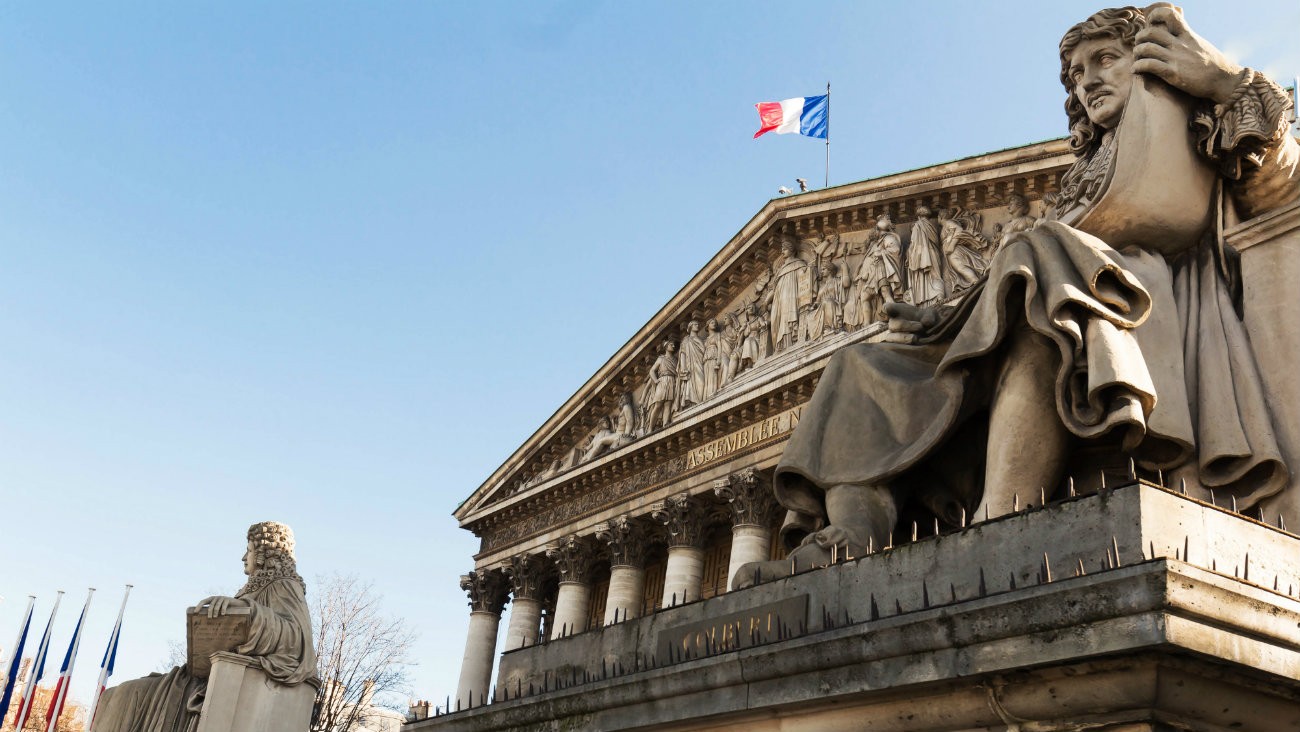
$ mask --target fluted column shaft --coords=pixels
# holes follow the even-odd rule
[[[645,572],[643,568],[629,565],[618,565],[611,568],[609,587],[603,621],[605,625],[639,616],[643,600],[645,580]]]
[[[701,547],[705,522],[705,510],[697,500],[684,493],[669,498],[652,509],[652,516],[668,527],[668,559],[665,574],[665,581],[661,606],[668,606],[700,599],[703,574],[703,551]]]

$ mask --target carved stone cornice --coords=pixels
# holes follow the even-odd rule
[[[769,477],[752,468],[748,468],[730,476],[715,480],[713,486],[715,494],[720,498],[727,501],[731,509],[733,526],[768,526],[777,505]]]
[[[553,561],[559,572],[559,582],[573,582],[584,583],[588,581],[591,566],[596,557],[596,548],[590,540],[573,534],[559,540],[546,549],[546,556]]]
[[[668,546],[673,547],[689,546],[699,548],[703,538],[707,515],[706,507],[700,505],[698,500],[685,493],[680,493],[652,506],[651,516],[668,528]]]
[[[461,577],[460,586],[469,596],[469,606],[476,612],[489,612],[499,616],[509,598],[509,587],[503,572],[498,568],[488,570],[473,570]]]
[[[532,554],[523,553],[511,557],[503,570],[504,574],[510,585],[511,592],[515,600],[526,599],[536,600],[541,598],[541,588],[544,576],[549,569],[543,558]]]
[[[640,568],[644,567],[645,557],[650,541],[649,533],[643,521],[624,514],[598,526],[595,533],[597,539],[608,544],[612,566],[630,566]]]

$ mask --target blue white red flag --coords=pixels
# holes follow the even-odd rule
[[[778,134],[797,133],[814,138],[827,139],[829,120],[829,95],[814,96],[789,99],[778,102],[764,102],[756,104],[760,120],[760,129],[753,135],[756,138],[768,132],[774,132]]]
[[[36,656],[33,662],[31,676],[25,686],[16,717],[14,723],[14,730],[22,730],[28,719],[35,699],[35,691],[43,675],[44,665],[48,652],[53,623],[64,593],[59,591]]]
[[[0,725],[4,725],[2,721],[6,718],[21,666],[22,655],[32,619],[35,597],[29,595],[29,601],[22,626],[17,640],[12,648],[12,657],[5,670],[3,691],[0,695]]]
[[[132,586],[128,584],[126,590],[119,613],[102,660],[100,672],[94,698],[87,716],[87,728],[92,728],[98,704],[106,686],[108,677],[112,675],[114,669],[116,653],[119,641],[125,606]]]
[[[55,732],[58,720],[64,708],[74,666],[86,614],[95,590],[91,587],[60,669],[60,675],[46,711],[46,732]]]

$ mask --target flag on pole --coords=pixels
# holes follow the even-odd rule
[[[14,730],[22,730],[29,716],[34,702],[36,689],[43,674],[44,664],[48,651],[53,624],[56,615],[64,592],[59,591],[35,658],[32,665],[32,672],[29,680],[26,684],[20,702],[14,725]]]
[[[789,99],[778,102],[762,102],[755,105],[760,118],[760,128],[754,135],[754,139],[772,130],[778,134],[797,133],[814,138],[827,139],[829,118],[829,95],[814,96]]]
[[[100,698],[105,690],[108,677],[112,675],[115,663],[115,658],[119,640],[124,611],[132,586],[128,583],[121,606],[102,661],[98,681],[87,717],[87,727],[92,727]]]
[[[77,654],[85,617],[95,590],[90,588],[71,641],[60,670],[60,675],[46,711],[46,732],[54,732],[64,707]]]
[[[0,695],[0,726],[7,715],[21,665],[22,655],[33,615],[35,596],[29,596],[29,601],[22,626],[17,640],[12,649],[12,657],[7,665],[3,691]]]

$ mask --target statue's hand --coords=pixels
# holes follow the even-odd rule
[[[1180,9],[1161,2],[1148,12],[1148,26],[1136,35],[1134,53],[1134,72],[1151,74],[1193,96],[1219,103],[1227,102],[1232,96],[1243,69],[1229,60],[1214,46],[1191,30],[1184,18]]]
[[[198,603],[197,607],[202,608],[206,607],[208,618],[214,618],[226,614],[228,609],[236,607],[249,607],[249,603],[246,599],[224,596],[211,596],[204,599]]]
[[[889,331],[897,333],[922,334],[937,324],[940,318],[938,309],[933,307],[923,307],[901,302],[891,302],[884,305],[884,310],[889,317],[888,322]]]

